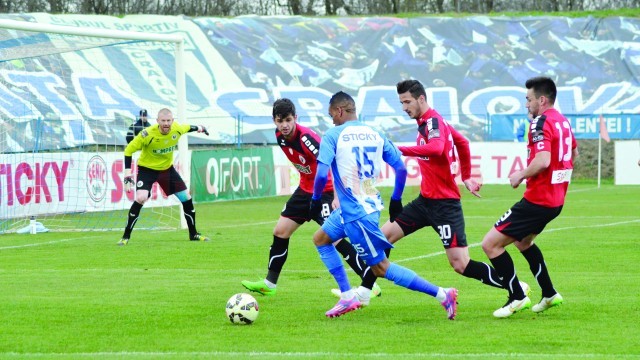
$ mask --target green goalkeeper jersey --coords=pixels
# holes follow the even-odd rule
[[[179,138],[190,131],[190,125],[173,122],[170,130],[168,134],[164,135],[160,132],[158,124],[152,125],[141,131],[126,147],[124,153],[125,156],[131,156],[136,152],[141,150],[141,155],[137,163],[140,166],[155,170],[165,170],[172,166],[173,162],[173,152],[177,149]]]

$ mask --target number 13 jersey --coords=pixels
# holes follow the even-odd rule
[[[547,207],[557,207],[563,205],[566,194],[573,170],[572,151],[578,146],[568,120],[555,109],[550,108],[531,121],[527,142],[527,165],[529,165],[539,152],[546,151],[551,153],[550,165],[543,171],[527,179],[526,189],[524,195],[525,199],[535,204]]]

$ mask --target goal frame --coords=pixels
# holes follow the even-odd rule
[[[141,32],[110,29],[109,30],[92,28],[78,27],[21,21],[9,19],[0,19],[0,28],[33,32],[50,33],[65,35],[83,36],[121,40],[145,41],[149,41],[173,43],[174,47],[176,86],[176,103],[177,105],[176,114],[181,123],[188,123],[186,116],[186,78],[184,66],[184,47],[185,39],[182,33],[163,34],[161,33],[147,33]],[[190,168],[188,152],[188,138],[183,136],[179,139],[178,146],[178,157],[182,170],[181,175],[188,189],[190,186]],[[186,221],[183,216],[179,216],[181,228],[186,228]],[[59,53],[64,53],[69,51],[62,51]]]

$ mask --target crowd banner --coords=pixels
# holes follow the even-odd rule
[[[416,78],[425,85],[429,102],[450,122],[472,141],[513,140],[514,120],[526,122],[526,79],[543,74],[552,77],[559,87],[555,106],[570,117],[579,138],[596,138],[592,127],[599,114],[638,114],[640,110],[640,44],[637,40],[640,19],[625,17],[596,18],[592,17],[569,18],[556,16],[435,18],[353,17],[273,17],[247,16],[228,18],[143,15],[112,16],[33,13],[0,15],[4,18],[29,22],[109,30],[129,30],[184,35],[187,97],[185,122],[196,121],[210,129],[210,136],[195,134],[189,138],[189,144],[276,144],[272,132],[271,105],[276,98],[287,97],[293,101],[304,124],[321,134],[334,125],[327,113],[329,97],[339,90],[354,95],[360,119],[386,133],[393,142],[412,142],[415,122],[402,111],[394,84],[403,79]],[[0,109],[0,125],[10,130],[2,152],[28,151],[36,141],[44,151],[104,143],[124,145],[127,128],[142,107],[154,115],[163,107],[176,108],[174,54],[167,44],[148,42],[103,46],[100,42],[90,49],[65,51],[77,45],[73,39],[55,38],[38,33],[38,47],[55,50],[45,58],[29,56],[31,41],[22,41],[20,32],[1,30],[8,40],[2,43],[2,53],[26,53],[23,58],[4,62],[0,82]],[[638,135],[637,115],[605,115],[612,139],[627,139]],[[14,134],[28,134],[22,142]]]
[[[623,140],[636,139],[640,138],[640,114],[591,114],[587,115],[569,114],[564,114],[571,124],[576,139],[598,139],[600,136],[600,118],[602,117],[604,121],[604,125],[611,139],[618,140]],[[515,141],[517,128],[523,123],[528,122],[527,114],[513,114],[511,115],[491,115],[487,129],[487,141]]]

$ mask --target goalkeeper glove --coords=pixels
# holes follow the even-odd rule
[[[130,192],[134,186],[135,183],[134,182],[131,169],[125,169],[124,172],[124,187],[126,192]]]
[[[207,135],[208,137],[209,135],[209,134],[207,130],[204,126],[200,125],[198,125],[198,129],[197,132],[199,133],[203,133]]]
[[[402,202],[401,200],[397,200],[391,199],[390,201],[389,208],[390,222],[394,222],[397,216],[402,212],[403,208]]]

